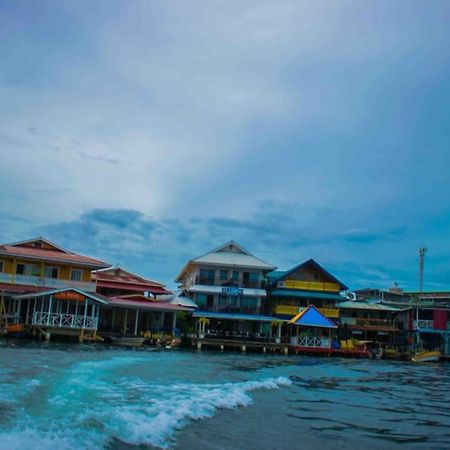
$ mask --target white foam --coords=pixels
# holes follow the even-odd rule
[[[158,396],[162,394],[163,399],[155,400],[145,406],[140,405],[123,407],[119,410],[113,411],[115,425],[121,424],[116,432],[115,437],[130,444],[138,445],[148,444],[166,449],[170,444],[175,431],[185,426],[189,421],[209,418],[213,416],[218,409],[233,409],[250,405],[252,401],[249,392],[259,389],[277,389],[281,386],[289,386],[291,383],[289,379],[282,377],[259,381],[251,381],[239,383],[211,384],[198,385],[186,384],[178,384],[170,386],[154,386]],[[166,396],[162,391],[166,389]]]

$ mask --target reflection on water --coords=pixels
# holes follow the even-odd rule
[[[450,380],[450,366],[446,364],[426,365],[378,361],[231,354],[227,353],[140,350],[109,348],[104,346],[37,344],[0,341],[0,448],[98,448],[119,449],[176,447],[181,449],[194,448],[214,449],[237,448],[347,448],[351,447],[380,448],[412,447],[419,448],[450,448],[450,410],[448,388]]]

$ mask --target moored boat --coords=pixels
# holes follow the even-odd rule
[[[418,353],[417,353],[412,356],[412,361],[415,362],[438,362],[441,356],[441,352],[439,351],[423,351]]]
[[[141,346],[143,345],[146,339],[145,337],[110,337],[111,341],[116,345],[127,346],[135,346],[133,347]]]

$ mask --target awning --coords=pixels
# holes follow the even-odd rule
[[[253,321],[266,322],[271,322],[281,320],[274,317],[269,316],[255,315],[251,315],[235,313],[227,313],[204,311],[195,311],[192,316],[197,318],[202,317],[227,320]]]
[[[344,301],[345,299],[344,297],[338,294],[329,293],[321,292],[317,292],[305,291],[293,289],[277,289],[271,292],[272,296],[283,297],[289,297],[310,298],[314,298],[327,300]]]
[[[337,328],[337,325],[326,317],[314,306],[310,305],[290,320],[288,323],[300,326],[312,327],[329,328]]]

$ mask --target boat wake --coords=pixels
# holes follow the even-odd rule
[[[264,389],[275,389],[292,384],[286,377],[269,378],[258,381],[248,381],[216,384],[202,383],[154,382],[135,376],[105,376],[99,374],[111,371],[121,363],[117,360],[106,363],[93,362],[78,364],[57,379],[42,380],[28,386],[27,400],[34,405],[29,408],[18,408],[18,404],[23,404],[23,400],[9,403],[10,407],[15,409],[15,415],[0,433],[0,448],[17,449],[29,448],[40,449],[57,448],[63,450],[84,448],[89,449],[108,448],[112,442],[121,442],[133,446],[148,445],[166,449],[174,444],[177,431],[186,426],[189,422],[213,417],[218,410],[245,407],[252,403],[252,391]],[[124,359],[128,365],[132,361]]]

